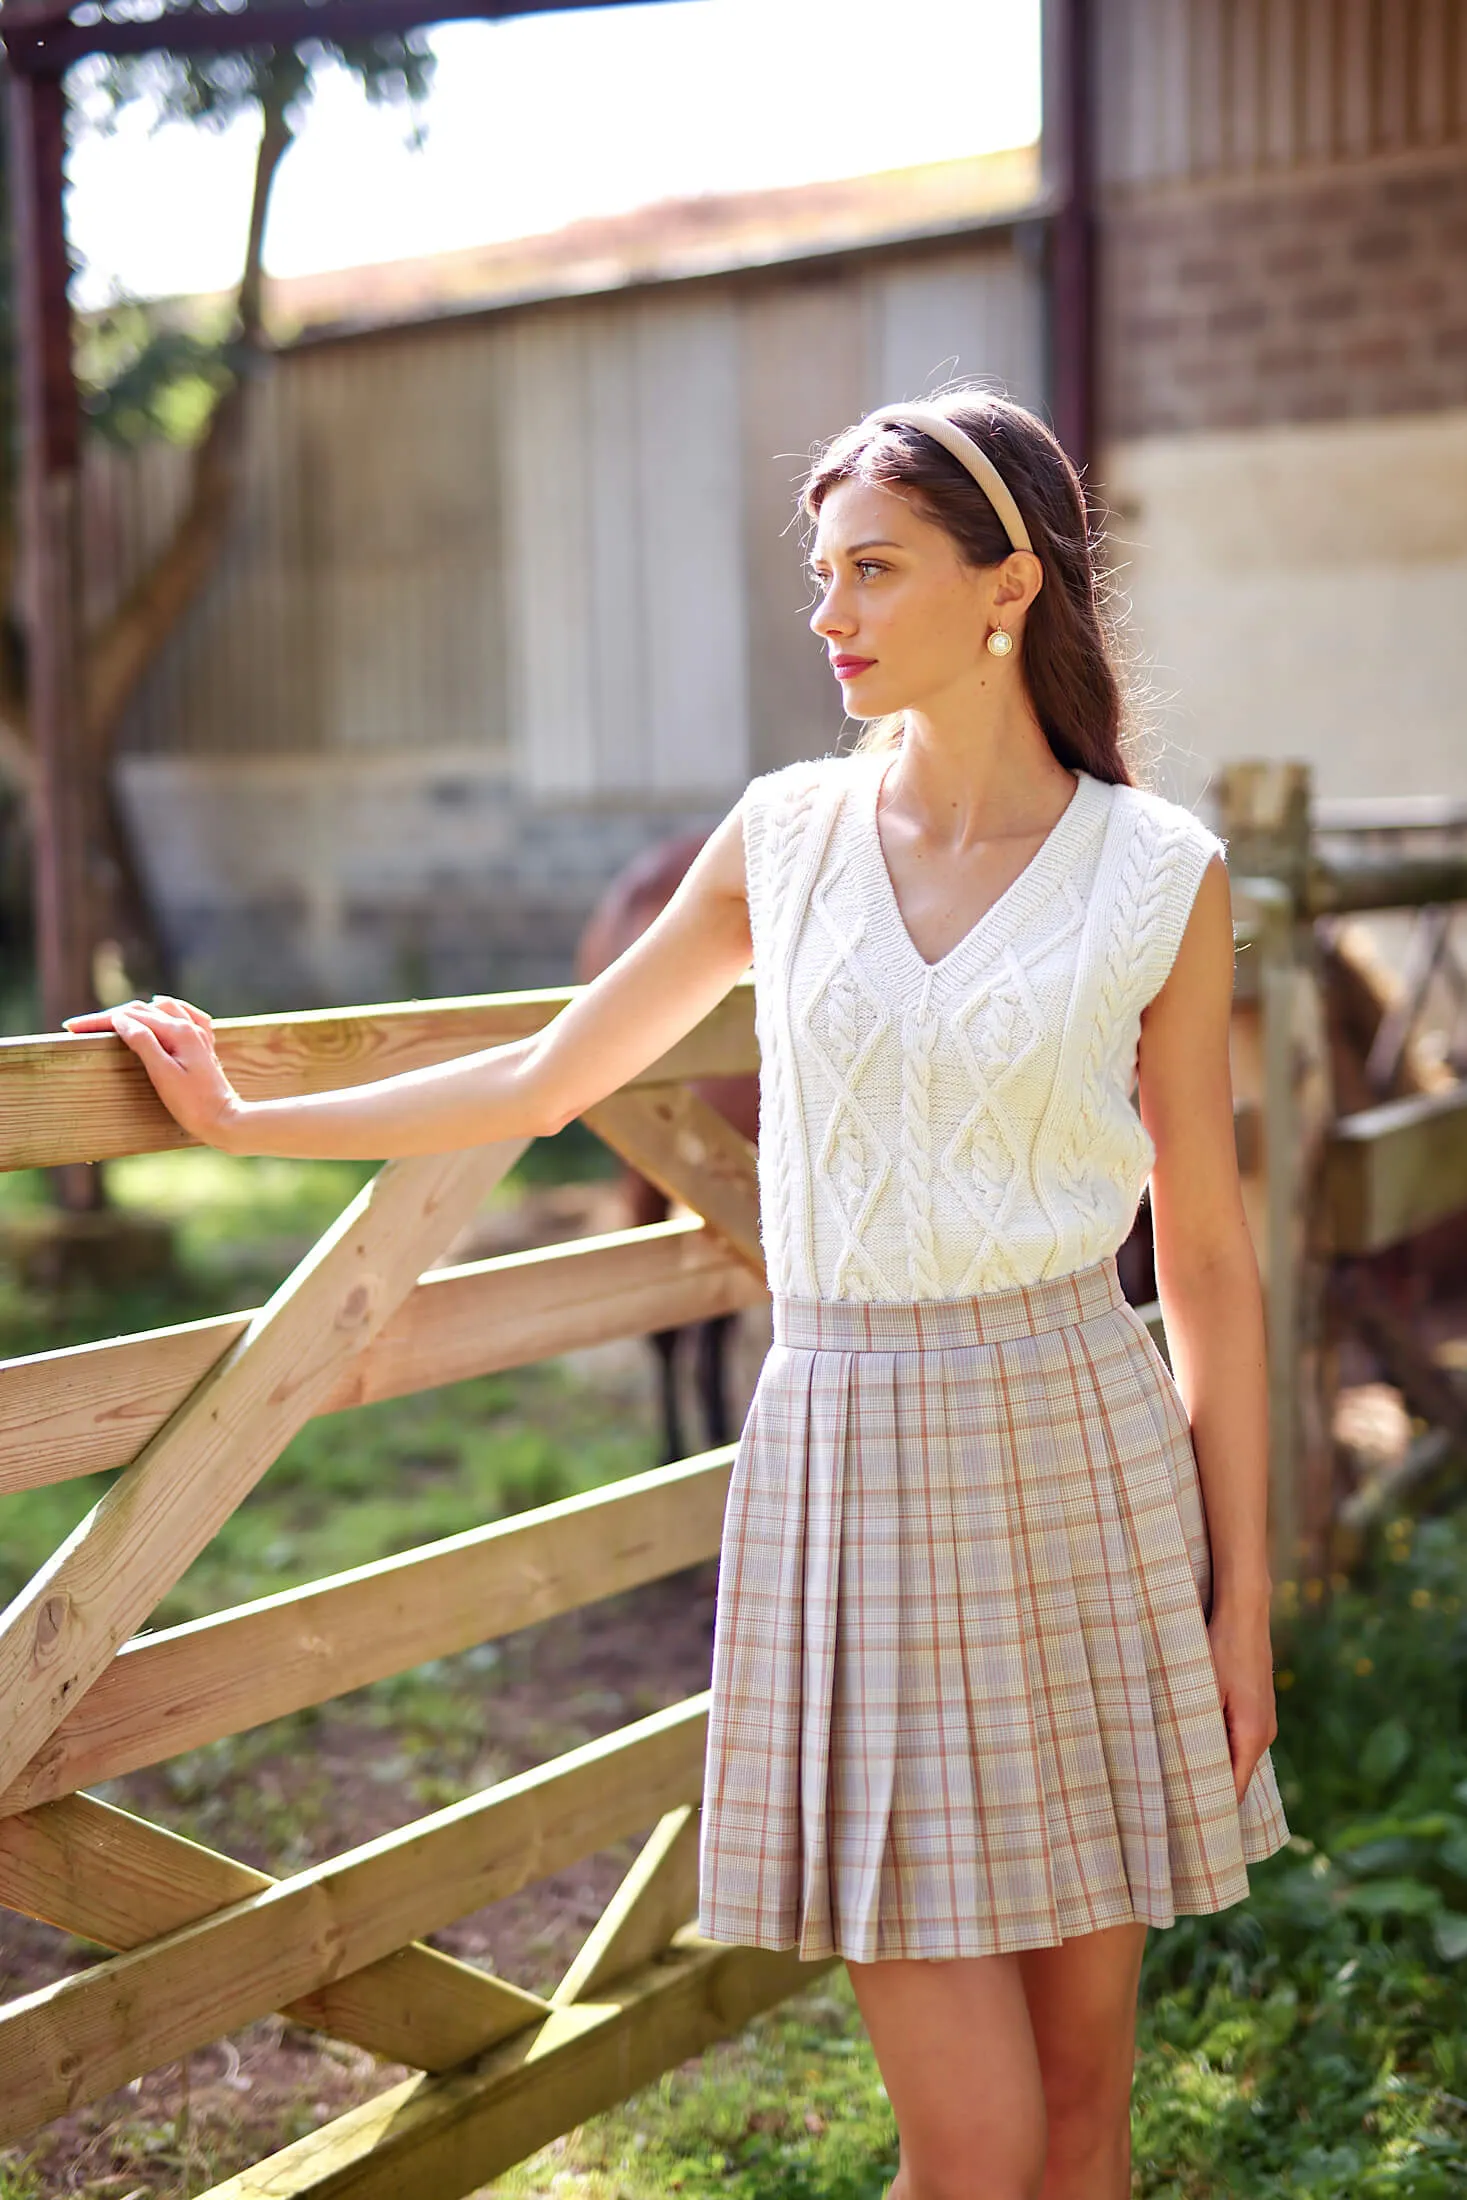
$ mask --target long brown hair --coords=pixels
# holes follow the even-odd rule
[[[926,400],[941,410],[993,460],[1019,506],[1044,573],[1044,584],[1029,608],[1021,644],[1020,668],[1037,719],[1058,761],[1110,783],[1135,784],[1125,755],[1129,714],[1113,621],[1097,578],[1101,536],[1095,535],[1079,477],[1057,438],[1036,415],[1008,398],[983,389],[961,387]],[[897,424],[857,425],[835,437],[816,458],[799,494],[802,510],[813,524],[831,488],[853,479],[911,495],[952,538],[966,565],[991,568],[1010,554],[1010,541],[986,495],[960,462],[917,428]],[[852,754],[896,746],[904,724],[899,714],[867,723]]]

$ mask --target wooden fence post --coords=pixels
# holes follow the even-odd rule
[[[1227,841],[1236,904],[1250,925],[1256,956],[1251,983],[1241,986],[1235,1078],[1258,1109],[1260,1197],[1251,1204],[1255,1241],[1265,1292],[1269,1383],[1271,1568],[1276,1584],[1325,1569],[1335,1494],[1334,1446],[1331,1430],[1337,1354],[1328,1316],[1326,1220],[1321,1177],[1333,1106],[1325,1007],[1310,913],[1310,773],[1303,763],[1247,763],[1224,766],[1218,782],[1217,829]]]

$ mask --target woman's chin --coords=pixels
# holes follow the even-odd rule
[[[875,685],[858,678],[842,684],[841,691],[844,710],[848,717],[859,720],[871,720],[883,717],[901,708],[901,704],[878,689]]]

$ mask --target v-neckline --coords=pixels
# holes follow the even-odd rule
[[[878,757],[876,769],[864,775],[858,814],[862,840],[870,847],[873,871],[894,932],[903,949],[924,976],[940,975],[973,948],[993,927],[998,916],[1045,890],[1045,874],[1063,847],[1086,804],[1089,789],[1100,783],[1082,769],[1075,770],[1076,786],[1069,801],[1025,866],[961,937],[941,958],[929,962],[915,946],[903,917],[881,844],[878,822],[879,800],[892,755],[885,751]]]

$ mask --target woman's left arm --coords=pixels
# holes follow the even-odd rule
[[[1156,1152],[1150,1187],[1157,1280],[1172,1367],[1190,1419],[1212,1551],[1212,1600],[1208,1634],[1229,1735],[1236,1792],[1240,1800],[1259,1758],[1277,1734],[1270,1634],[1271,1589],[1267,1544],[1268,1405],[1264,1315],[1258,1267],[1244,1211],[1237,1166],[1229,1051],[1234,958],[1230,888],[1224,862],[1214,855],[1202,876],[1172,968],[1142,1015],[1138,1059],[1140,1111]]]

